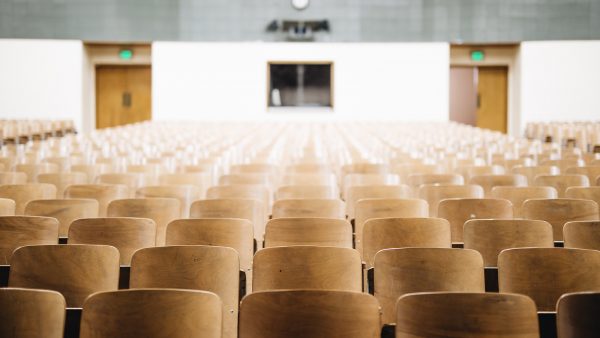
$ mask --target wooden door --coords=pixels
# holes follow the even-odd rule
[[[478,108],[476,113],[477,119],[477,127],[499,131],[505,133],[507,132],[507,101],[508,95],[507,91],[508,77],[508,71],[507,67],[478,67],[478,100],[477,104]]]
[[[151,70],[150,66],[98,66],[96,69],[96,129],[104,128],[122,125],[149,120],[151,119]]]

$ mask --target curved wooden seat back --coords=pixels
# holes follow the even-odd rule
[[[464,248],[478,251],[482,256],[486,267],[497,267],[498,256],[502,250],[513,248],[530,247],[550,248],[554,247],[552,226],[548,222],[540,220],[533,220],[515,219],[511,220],[485,219],[475,219],[467,221],[464,225]]]
[[[328,218],[345,219],[345,206],[344,202],[338,199],[290,199],[286,200],[279,200],[274,203],[272,209],[272,219],[288,217],[301,218],[313,218],[317,217],[322,218]]]
[[[275,184],[274,179],[271,175],[264,173],[238,173],[236,174],[228,174],[220,176],[218,183],[220,186],[239,185],[254,185],[267,187],[271,190]]]
[[[237,337],[237,329],[239,294],[239,276],[240,264],[237,252],[231,248],[215,246],[173,246],[141,249],[134,254],[131,264],[130,288],[164,288],[189,289],[209,291],[218,295],[222,301],[223,337],[232,338]]]
[[[342,198],[347,201],[348,197],[349,189],[356,186],[370,186],[399,185],[399,178],[397,175],[389,174],[369,174],[365,173],[363,174],[354,173],[343,176],[342,187]]]
[[[517,166],[512,168],[511,171],[514,174],[518,174],[523,175],[527,177],[528,183],[530,186],[534,185],[535,179],[537,176],[544,175],[556,175],[560,174],[560,170],[557,166],[547,165],[539,165],[537,166]]]
[[[207,199],[252,199],[261,202],[264,209],[264,218],[263,222],[266,221],[266,217],[270,214],[270,210],[271,202],[270,193],[267,187],[259,185],[229,185],[225,186],[221,185],[222,186],[213,186],[207,190]]]
[[[238,174],[248,173],[252,173],[261,174],[259,173],[268,174],[277,174],[280,168],[276,165],[267,163],[248,163],[246,164],[235,164],[230,167],[230,172]]]
[[[438,210],[437,214],[439,218],[443,218],[448,220],[451,226],[452,242],[463,242],[463,227],[465,222],[471,219],[513,219],[513,207],[510,201],[502,199],[481,199],[457,198],[455,199],[446,199],[439,202]]]
[[[430,184],[461,185],[465,184],[463,176],[456,174],[412,174],[408,176],[406,183],[410,186],[412,190],[415,197],[418,191],[418,190],[421,185]]]
[[[42,183],[53,184],[56,188],[56,194],[55,198],[63,198],[65,189],[70,185],[79,184],[87,184],[87,177],[85,173],[75,172],[66,173],[65,171],[61,173],[53,173],[39,174],[37,177],[37,182]]]
[[[300,245],[324,246],[352,248],[352,225],[347,221],[342,219],[326,218],[312,218],[281,218],[273,219],[267,222],[265,233],[265,247],[289,246]]]
[[[583,175],[587,176],[590,183],[591,184],[595,184],[596,181],[599,176],[600,178],[600,166],[596,165],[595,166],[591,166],[571,167],[567,168],[565,172],[567,174],[572,174]]]
[[[566,189],[565,196],[566,198],[577,199],[585,199],[594,201],[600,205],[600,186],[595,186],[591,187],[570,187]]]
[[[397,303],[396,338],[456,337],[469,338],[495,338],[499,337],[530,338],[539,338],[538,319],[534,302],[526,296],[513,294],[483,293],[452,293],[438,292],[436,293],[427,293],[409,294],[401,297]]]
[[[34,200],[29,202],[26,206],[24,212],[25,215],[51,217],[56,218],[59,222],[59,236],[66,237],[70,226],[73,221],[82,218],[91,218],[98,217],[99,213],[99,204],[97,200],[89,199],[50,199],[46,200]]]
[[[0,185],[26,184],[27,182],[27,175],[23,172],[17,172],[3,171],[5,172],[0,172]]]
[[[13,337],[34,338],[38,337],[53,338],[62,338],[64,328],[66,304],[64,297],[59,293],[54,291],[14,288],[0,288],[0,322],[4,323],[0,327],[0,336],[5,337]]]
[[[111,245],[119,250],[121,265],[130,265],[132,256],[136,250],[155,246],[156,240],[156,224],[152,219],[144,218],[118,217],[111,217],[107,218],[93,218],[79,219],[74,221],[69,229],[68,244],[86,244]]]
[[[16,204],[14,200],[6,198],[0,198],[0,216],[10,216],[15,215]]]
[[[513,215],[516,219],[522,217],[522,206],[523,202],[529,199],[550,199],[557,198],[558,194],[555,188],[551,187],[526,187],[518,186],[520,187],[506,186],[499,186],[492,188],[491,198],[496,198],[509,200],[513,206]]]
[[[188,218],[191,203],[200,198],[200,190],[198,187],[190,185],[167,185],[165,186],[148,186],[139,188],[136,192],[136,198],[174,198],[178,200],[180,204],[180,218]]]
[[[367,186],[356,186],[348,188],[348,193],[346,197],[346,213],[349,219],[351,220],[356,218],[355,211],[356,203],[362,199],[373,199],[377,198],[394,199],[405,199],[411,197],[411,189],[406,185],[371,185]]]
[[[482,187],[477,185],[422,185],[419,189],[418,197],[428,202],[429,208],[429,217],[437,217],[438,207],[439,202],[445,199],[454,198],[468,198],[472,199],[484,197],[484,192]]]
[[[70,185],[65,191],[65,198],[88,199],[93,199],[99,202],[99,208],[98,217],[106,217],[109,203],[115,200],[129,198],[129,191],[127,186],[123,185],[95,184],[87,184],[85,185]]]
[[[58,244],[58,233],[59,225],[56,219],[48,217],[22,216],[2,216],[0,219],[0,264],[10,264],[11,257],[15,249],[24,246],[31,245]]]
[[[127,186],[129,193],[129,197],[133,198],[137,189],[142,186],[145,186],[146,184],[144,175],[137,173],[105,173],[99,175],[95,180],[96,183],[100,184],[123,185]]]
[[[112,201],[108,206],[107,217],[125,217],[148,218],[153,220],[156,225],[156,246],[163,246],[165,242],[166,228],[169,223],[174,220],[180,218],[180,203],[177,199],[171,198],[139,198],[135,199],[124,199]]]
[[[317,185],[289,185],[285,186],[281,186],[275,193],[275,200],[296,199],[340,199],[338,188],[335,186]]]
[[[572,167],[583,166],[584,164],[583,160],[577,159],[567,159],[564,158],[560,159],[556,159],[552,160],[548,159],[546,160],[540,161],[540,164],[546,166],[555,166],[559,168],[561,174],[562,173],[566,173],[567,169]]]
[[[600,290],[600,251],[579,249],[547,248],[519,248],[515,249],[508,249],[501,252],[498,259],[499,277],[499,292],[519,293],[527,295],[536,302],[538,311],[555,311],[557,302],[561,295],[572,292]]]
[[[59,173],[59,168],[57,164],[51,163],[38,163],[36,164],[19,164],[15,165],[14,171],[19,172],[24,172],[27,176],[27,183],[33,183],[37,182],[37,177],[39,174],[50,173]]]
[[[253,291],[258,291],[284,289],[318,289],[323,290],[362,291],[362,267],[360,257],[357,251],[347,248],[308,246],[292,246],[288,247],[274,247],[261,250],[256,253],[253,263]]]
[[[600,313],[600,292],[588,292],[572,293],[564,295],[559,299],[557,306],[557,332],[559,338],[593,338],[597,337],[600,330],[600,321],[598,321],[598,313]]]
[[[14,251],[11,261],[11,268],[9,276],[9,286],[16,287],[47,289],[60,292],[65,298],[68,307],[81,307],[84,301],[90,294],[101,291],[117,290],[119,278],[119,253],[115,247],[101,245],[36,245],[22,247]]]
[[[585,249],[600,250],[600,219],[595,221],[580,221],[566,222],[563,228],[564,244],[565,248],[576,248]]]
[[[32,200],[45,199],[54,199],[56,196],[56,187],[50,184],[42,183],[27,183],[29,184],[17,185],[0,185],[0,198],[12,199],[15,203],[15,215],[24,215],[25,206]]]
[[[288,165],[283,172],[295,174],[298,173],[308,173],[315,174],[313,173],[324,174],[331,174],[332,172],[331,168],[328,164],[320,163],[298,163],[296,164]]]
[[[226,198],[228,199],[217,199],[201,200],[193,202],[190,208],[190,218],[237,218],[246,219],[252,222],[254,238],[261,244],[263,240],[266,219],[265,221],[264,206],[259,200],[247,199]]]
[[[243,298],[240,309],[240,338],[279,338],[283,337],[292,338],[323,337],[368,338],[375,338],[380,337],[380,322],[379,305],[374,297],[368,294],[355,292],[308,290],[281,290],[279,291],[267,291],[253,293]]]
[[[485,292],[483,259],[480,254],[473,250],[469,250],[446,248],[403,248],[401,249],[386,249],[378,252],[375,257],[374,268],[375,295],[382,307],[382,317],[383,323],[393,323],[396,317],[395,312],[395,305],[399,297],[407,293],[445,291],[468,292]]]
[[[478,185],[482,187],[484,191],[484,197],[488,198],[492,197],[491,193],[493,188],[503,186],[524,187],[528,185],[527,178],[523,175],[513,174],[503,175],[480,175],[474,176],[470,178],[469,183],[470,184]]]
[[[465,182],[469,182],[471,178],[475,176],[486,175],[501,175],[505,174],[505,170],[503,166],[495,165],[460,165],[456,167],[455,172],[460,174],[465,178]]]
[[[198,189],[198,195],[196,199],[201,199],[205,198],[208,187],[212,184],[211,177],[210,173],[185,173],[163,174],[159,177],[159,185],[192,185]]]
[[[160,289],[136,289],[97,293],[87,299],[83,307],[80,335],[81,338],[125,338],[134,337],[157,338],[165,337],[180,338],[198,337],[209,338],[222,338],[222,306],[218,296],[211,292],[192,290]]]
[[[564,198],[566,193],[567,188],[572,187],[587,187],[591,185],[587,176],[574,174],[562,174],[560,175],[541,175],[536,177],[534,181],[534,186],[549,186],[553,187],[557,190],[559,198]]]
[[[93,184],[96,180],[99,175],[110,172],[114,170],[113,166],[109,164],[78,164],[70,166],[73,172],[81,172],[86,174],[87,179],[86,184]]]
[[[528,200],[523,203],[523,218],[538,220],[544,220],[550,223],[553,228],[554,240],[557,241],[563,240],[563,227],[566,222],[575,221],[599,220],[599,208],[597,203],[590,200],[568,199],[561,198],[559,199],[534,199]]]
[[[367,220],[364,224],[363,233],[363,260],[368,268],[372,267],[376,253],[383,249],[413,247],[451,248],[451,242],[450,225],[447,220],[439,218],[376,218]]]
[[[337,182],[335,177],[333,174],[329,173],[322,174],[318,173],[288,173],[282,177],[281,183],[282,185],[295,186],[318,185],[324,186],[337,187]]]

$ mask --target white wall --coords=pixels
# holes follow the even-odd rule
[[[83,47],[81,41],[55,40],[9,40],[0,39],[0,118],[37,119],[73,119],[79,128],[81,124],[82,114],[82,77]]]
[[[523,42],[521,48],[521,125],[523,128],[528,121],[573,120],[600,120],[600,41],[556,41],[554,42]]]
[[[253,119],[375,119],[430,120],[444,121],[448,119],[449,65],[449,48],[447,43],[388,43],[384,44],[356,43],[351,44],[339,43],[211,43],[154,42],[152,53],[153,81],[153,117],[160,120],[175,119],[183,120],[232,119],[248,120]],[[334,112],[308,113],[293,112],[277,113],[267,109],[267,61],[334,61]]]

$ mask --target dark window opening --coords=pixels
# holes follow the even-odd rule
[[[331,81],[332,63],[317,64],[313,63],[301,63],[293,64],[269,63],[269,107],[332,107],[332,96]]]

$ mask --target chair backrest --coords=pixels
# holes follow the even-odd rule
[[[389,199],[403,199],[411,197],[411,189],[406,185],[372,185],[368,186],[356,186],[348,188],[348,193],[346,197],[346,213],[349,220],[355,219],[355,210],[356,204],[359,200],[364,199],[384,198]]]
[[[26,184],[27,182],[27,175],[23,172],[0,172],[0,185],[22,184]]]
[[[338,189],[336,186],[318,185],[287,185],[279,188],[275,193],[275,200],[296,199],[339,199],[340,197]]]
[[[447,248],[451,248],[451,242],[450,225],[447,220],[439,218],[377,218],[368,220],[364,223],[363,232],[363,260],[368,268],[373,266],[375,256],[380,250],[393,248],[416,247]]]
[[[11,261],[11,268],[9,276],[9,286],[16,287],[47,289],[60,292],[65,298],[68,307],[81,307],[84,301],[90,294],[101,291],[117,290],[119,278],[119,252],[115,247],[100,245],[35,245],[21,247],[14,251]]]
[[[523,218],[536,220],[544,220],[550,223],[553,228],[554,240],[559,241],[563,240],[563,227],[566,222],[575,221],[599,220],[599,208],[597,203],[590,200],[568,199],[561,198],[559,199],[534,199],[528,200],[523,203]]]
[[[129,191],[127,186],[123,185],[95,184],[87,184],[85,185],[70,185],[65,191],[65,198],[94,199],[99,202],[99,208],[98,217],[106,217],[109,203],[115,200],[129,198]]]
[[[19,164],[15,165],[15,171],[25,173],[27,176],[27,183],[33,183],[37,182],[37,175],[45,173],[59,173],[59,168],[57,164],[51,163],[39,163],[37,164]]]
[[[587,249],[600,250],[600,219],[595,221],[574,221],[565,223],[563,228],[564,246],[568,248],[574,248]]]
[[[171,198],[139,198],[135,199],[124,199],[112,201],[108,206],[107,217],[127,217],[148,218],[153,220],[156,225],[156,246],[163,246],[165,242],[166,228],[169,223],[174,220],[180,218],[181,209],[180,208],[180,203],[177,199]]]
[[[148,186],[139,188],[136,192],[136,198],[174,198],[178,200],[180,204],[180,218],[188,218],[191,203],[200,198],[200,190],[198,187],[190,185],[167,185],[165,186]]]
[[[121,265],[130,265],[131,258],[136,250],[143,248],[155,246],[156,240],[156,224],[152,219],[144,218],[120,217],[111,217],[107,218],[88,218],[75,220],[71,225],[68,234],[68,244],[87,244],[110,245],[119,250]]]
[[[345,206],[344,202],[338,199],[290,199],[286,200],[279,200],[274,203],[272,209],[272,218],[298,217],[309,218],[313,217],[345,219]]]
[[[407,179],[407,183],[412,189],[414,194],[418,193],[418,189],[421,185],[428,184],[435,184],[458,185],[464,185],[464,179],[462,175],[456,174],[410,174]]]
[[[538,319],[534,302],[526,296],[513,294],[483,293],[454,293],[436,292],[438,293],[427,293],[409,294],[401,297],[397,303],[396,338],[458,337],[465,338],[495,338],[499,337],[514,338],[539,338]]]
[[[352,225],[347,221],[342,219],[328,218],[304,218],[281,218],[273,219],[267,222],[265,233],[265,247],[290,246],[299,245],[326,246],[352,248]]]
[[[587,176],[574,174],[565,174],[563,175],[541,175],[536,177],[534,181],[534,186],[549,186],[553,187],[557,190],[559,198],[564,198],[566,193],[567,188],[572,187],[586,187],[591,185]]]
[[[15,337],[32,338],[36,337],[57,338],[62,338],[64,328],[66,304],[64,297],[59,293],[54,291],[14,288],[0,288],[0,322],[3,323],[0,327],[0,336],[5,337]]]
[[[335,177],[333,174],[329,173],[324,174],[320,173],[292,173],[286,175],[282,177],[281,183],[284,185],[296,186],[309,185],[315,185],[330,186],[334,187],[338,185]]]
[[[464,225],[464,248],[478,251],[483,256],[484,266],[489,267],[496,267],[498,256],[502,250],[511,248],[530,247],[543,247],[550,248],[554,247],[552,226],[548,222],[540,220],[530,220],[518,219],[508,220],[474,219],[467,221]]]
[[[439,218],[443,218],[448,220],[451,226],[452,242],[463,242],[463,227],[466,221],[473,219],[509,219],[513,218],[513,207],[510,201],[502,199],[493,199],[487,198],[483,199],[458,198],[454,199],[447,199],[440,201],[437,214]]]
[[[559,300],[557,306],[557,332],[559,338],[593,338],[597,337],[600,330],[600,321],[598,321],[598,313],[600,313],[600,292],[577,292],[563,295]]]
[[[22,216],[2,216],[0,219],[0,264],[10,264],[10,260],[13,253],[19,247],[31,245],[58,244],[58,231],[59,225],[56,219],[48,217]]]
[[[382,309],[382,317],[383,323],[393,323],[395,319],[395,307],[397,299],[406,293],[444,291],[469,292],[485,292],[484,269],[482,257],[477,251],[447,248],[402,248],[380,250],[375,256],[374,265],[374,283],[375,296],[380,302]]]
[[[270,193],[267,187],[260,185],[222,185],[218,186],[214,186],[208,189],[207,194],[207,199],[253,199],[262,203],[264,208],[264,215],[268,215],[270,212],[270,208],[271,202]]]
[[[437,217],[439,201],[450,198],[484,198],[484,192],[482,187],[477,185],[422,185],[419,189],[419,198],[424,199],[429,204],[429,217]]]
[[[160,289],[136,289],[97,293],[88,298],[83,306],[80,335],[81,338],[124,338],[135,337],[158,338],[164,337],[179,338],[197,337],[210,338],[222,338],[222,306],[219,297],[213,293],[204,291],[192,290]]]
[[[0,185],[0,198],[5,198],[15,200],[15,215],[24,215],[25,206],[32,200],[45,199],[54,199],[56,196],[56,189],[53,185],[44,183],[27,183],[29,184],[18,185]]]
[[[560,169],[558,167],[550,165],[541,165],[539,166],[517,166],[512,168],[511,172],[514,174],[518,174],[526,176],[528,181],[528,185],[533,185],[536,177],[540,175],[557,175],[560,173]]]
[[[570,187],[566,189],[565,196],[566,198],[577,199],[585,199],[594,201],[600,205],[600,186],[595,186],[591,187]]]
[[[6,198],[0,198],[0,216],[10,216],[15,215],[16,204],[14,200]]]
[[[239,294],[239,275],[240,265],[237,251],[231,248],[216,246],[207,246],[193,245],[191,246],[173,246],[141,249],[134,254],[131,264],[130,288],[167,288],[203,290],[213,292],[219,296],[223,304],[223,338],[237,338],[237,329]]]
[[[108,164],[78,164],[71,166],[71,170],[75,172],[81,172],[86,174],[88,184],[92,184],[95,182],[98,175],[109,172],[113,170],[112,165]]]
[[[196,187],[200,190],[197,199],[201,199],[205,198],[206,191],[211,184],[211,175],[208,173],[177,173],[173,174],[164,174],[159,177],[159,185],[191,185]]]
[[[558,194],[555,188],[551,187],[547,187],[539,186],[541,187],[503,186],[492,187],[491,198],[497,198],[509,200],[513,205],[513,217],[518,218],[522,217],[522,205],[525,200],[530,199],[548,199],[557,198]]]
[[[463,166],[459,166],[454,170],[460,174],[464,177],[467,183],[472,177],[482,175],[501,175],[505,173],[505,170],[503,166],[495,165],[467,165]]]
[[[56,188],[56,194],[55,198],[63,198],[65,189],[70,185],[79,184],[87,184],[87,177],[85,173],[77,172],[73,172],[67,173],[63,172],[61,173],[53,173],[39,174],[37,177],[37,182],[42,183],[53,184]]]
[[[68,236],[68,231],[71,224],[74,220],[82,218],[91,218],[98,217],[99,211],[99,204],[97,200],[89,199],[50,199],[48,200],[34,200],[29,202],[26,206],[24,212],[25,215],[36,216],[43,216],[56,218],[59,222],[59,236],[64,237]]]
[[[134,173],[106,173],[100,175],[96,178],[95,182],[99,184],[124,185],[128,187],[129,193],[129,197],[135,197],[135,191],[140,187],[146,185],[145,178],[144,174]]]
[[[281,290],[279,291],[267,291],[253,293],[243,298],[240,309],[240,338],[279,338],[283,337],[292,338],[323,337],[366,338],[380,338],[380,322],[379,305],[376,299],[368,294],[355,292],[309,290]]]
[[[488,198],[493,196],[491,195],[493,187],[507,186],[518,187],[522,187],[527,186],[527,178],[523,175],[515,174],[510,175],[480,175],[474,176],[470,178],[469,183],[481,186],[484,191],[484,197]]]
[[[499,292],[519,293],[527,295],[536,302],[538,311],[555,311],[557,302],[561,295],[573,292],[600,290],[600,251],[579,249],[549,248],[519,248],[515,249],[508,249],[501,252],[498,259],[499,277]]]
[[[357,251],[347,248],[308,246],[291,246],[289,247],[274,247],[261,250],[256,253],[253,263],[253,291],[285,289],[316,289],[325,290],[362,291],[362,267],[360,257]]]
[[[565,173],[566,172],[568,168],[579,166],[583,166],[583,161],[579,159],[566,159],[562,158],[564,159],[545,160],[540,163],[542,165],[546,165],[546,166],[550,165],[555,166],[559,168],[561,173]]]
[[[366,173],[362,174],[354,173],[343,176],[342,197],[346,200],[348,195],[349,189],[354,186],[366,186],[389,185],[399,185],[399,178],[397,175],[387,174],[374,174],[372,173],[368,174]]]
[[[584,175],[588,177],[590,183],[595,183],[598,177],[600,177],[600,166],[594,166],[571,167],[570,167],[564,172],[567,174],[575,174]]]

